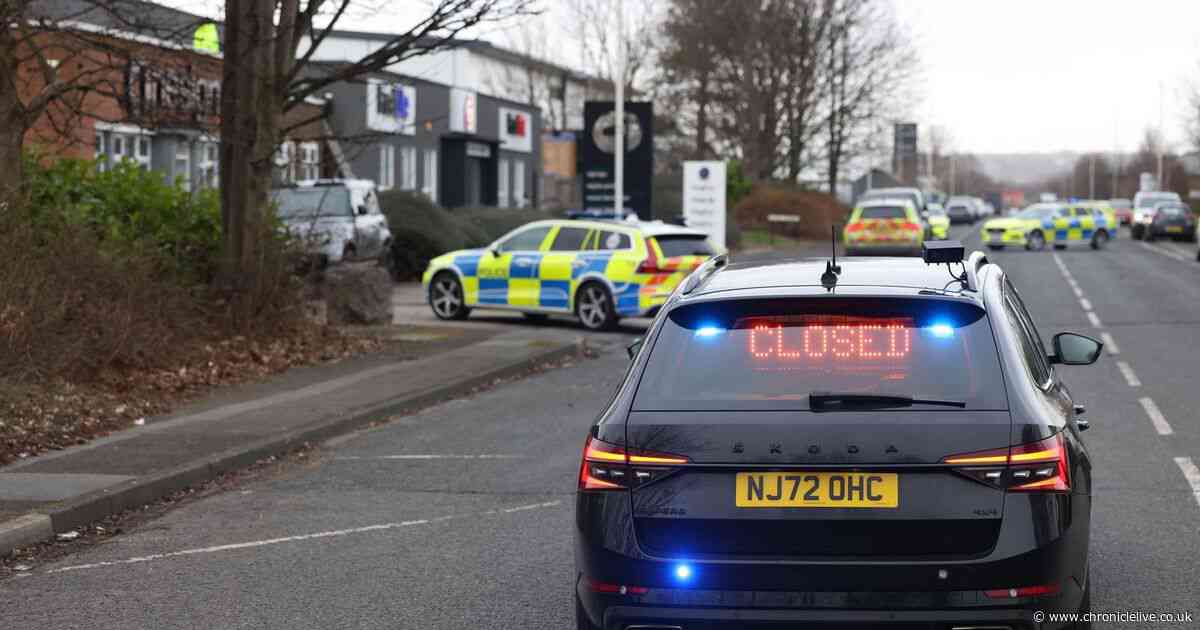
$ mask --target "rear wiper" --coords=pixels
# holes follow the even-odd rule
[[[852,393],[814,392],[809,395],[810,408],[814,411],[843,410],[850,410],[866,408],[906,407],[919,404],[965,408],[966,403],[961,401],[913,398],[912,396],[901,395]]]

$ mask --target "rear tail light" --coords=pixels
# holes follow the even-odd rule
[[[605,594],[617,594],[624,595],[628,594],[637,595],[642,595],[648,593],[649,589],[647,587],[637,586],[621,585],[603,582],[588,578],[587,581],[589,590],[593,592]]]
[[[647,256],[639,265],[636,270],[636,273],[645,274],[652,274],[664,272],[658,266],[659,262],[656,251],[655,244],[649,237],[643,240],[647,251]]]
[[[921,231],[921,227],[918,223],[906,222],[901,225],[902,229],[906,231]]]
[[[1013,599],[1031,597],[1040,597],[1057,595],[1061,590],[1058,583],[1051,584],[1011,588],[986,590],[985,595],[991,599]]]
[[[944,458],[943,463],[955,466],[956,472],[988,485],[1016,492],[1065,492],[1070,490],[1069,465],[1063,434],[1060,432],[1051,437],[1037,442],[1018,445],[1006,448],[955,455]]]
[[[683,456],[635,449],[629,449],[602,441],[589,436],[584,449],[579,481],[579,490],[617,490],[633,488],[659,478],[672,471],[670,467],[688,463],[689,459]]]
[[[846,226],[846,232],[853,233],[863,231],[865,228],[865,224],[861,222],[855,222]]]

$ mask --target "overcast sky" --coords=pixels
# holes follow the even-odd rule
[[[1192,83],[1200,84],[1200,0],[881,0],[894,3],[897,15],[913,34],[922,64],[920,100],[908,108],[924,132],[934,125],[942,126],[952,138],[950,150],[980,153],[1112,150],[1134,151],[1145,127],[1160,125],[1160,85],[1163,129],[1175,150],[1189,150],[1183,135],[1185,111]],[[401,27],[430,0],[364,1],[361,6],[375,9],[366,14],[348,16],[342,27],[381,31]],[[578,54],[558,23],[565,19],[564,0],[544,0],[546,33],[566,55],[558,60],[577,65]],[[166,4],[214,15],[222,3],[217,0],[159,0]],[[505,45],[505,35],[492,25],[472,34]]]
[[[1145,127],[1159,125],[1160,89],[1162,85],[1164,130],[1176,149],[1184,151],[1183,124],[1189,83],[1200,76],[1200,0],[895,0],[898,16],[912,29],[923,64],[923,102],[915,108],[916,120],[926,127],[933,124],[944,126],[953,138],[952,149],[975,152],[999,152],[1111,150],[1115,142],[1124,150],[1134,150]]]

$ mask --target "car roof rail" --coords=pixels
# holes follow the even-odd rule
[[[981,269],[989,263],[986,254],[980,251],[974,251],[969,256],[966,263],[966,269],[967,289],[973,291],[979,291],[979,281],[978,276]]]
[[[681,289],[681,294],[686,295],[691,293],[718,271],[723,268],[728,264],[728,254],[724,253],[712,257],[693,273],[689,275]]]

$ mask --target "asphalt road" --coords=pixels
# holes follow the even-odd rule
[[[624,355],[614,352],[431,409],[325,445],[311,463],[290,468],[283,475],[189,504],[125,535],[0,584],[0,628],[565,628],[572,627],[572,500],[584,431],[606,402],[625,369]],[[1064,329],[1105,337],[1109,353],[1096,366],[1064,368],[1077,400],[1088,407],[1092,428],[1086,436],[1095,464],[1096,491],[1091,544],[1094,611],[1191,611],[1200,620],[1200,446],[1200,378],[1200,263],[1194,262],[1195,246],[1158,243],[1148,247],[1122,238],[1100,253],[1089,250],[990,253],[1010,274],[1046,336]],[[971,249],[978,246],[977,230],[955,227]],[[1133,624],[1112,627],[1188,627]]]

